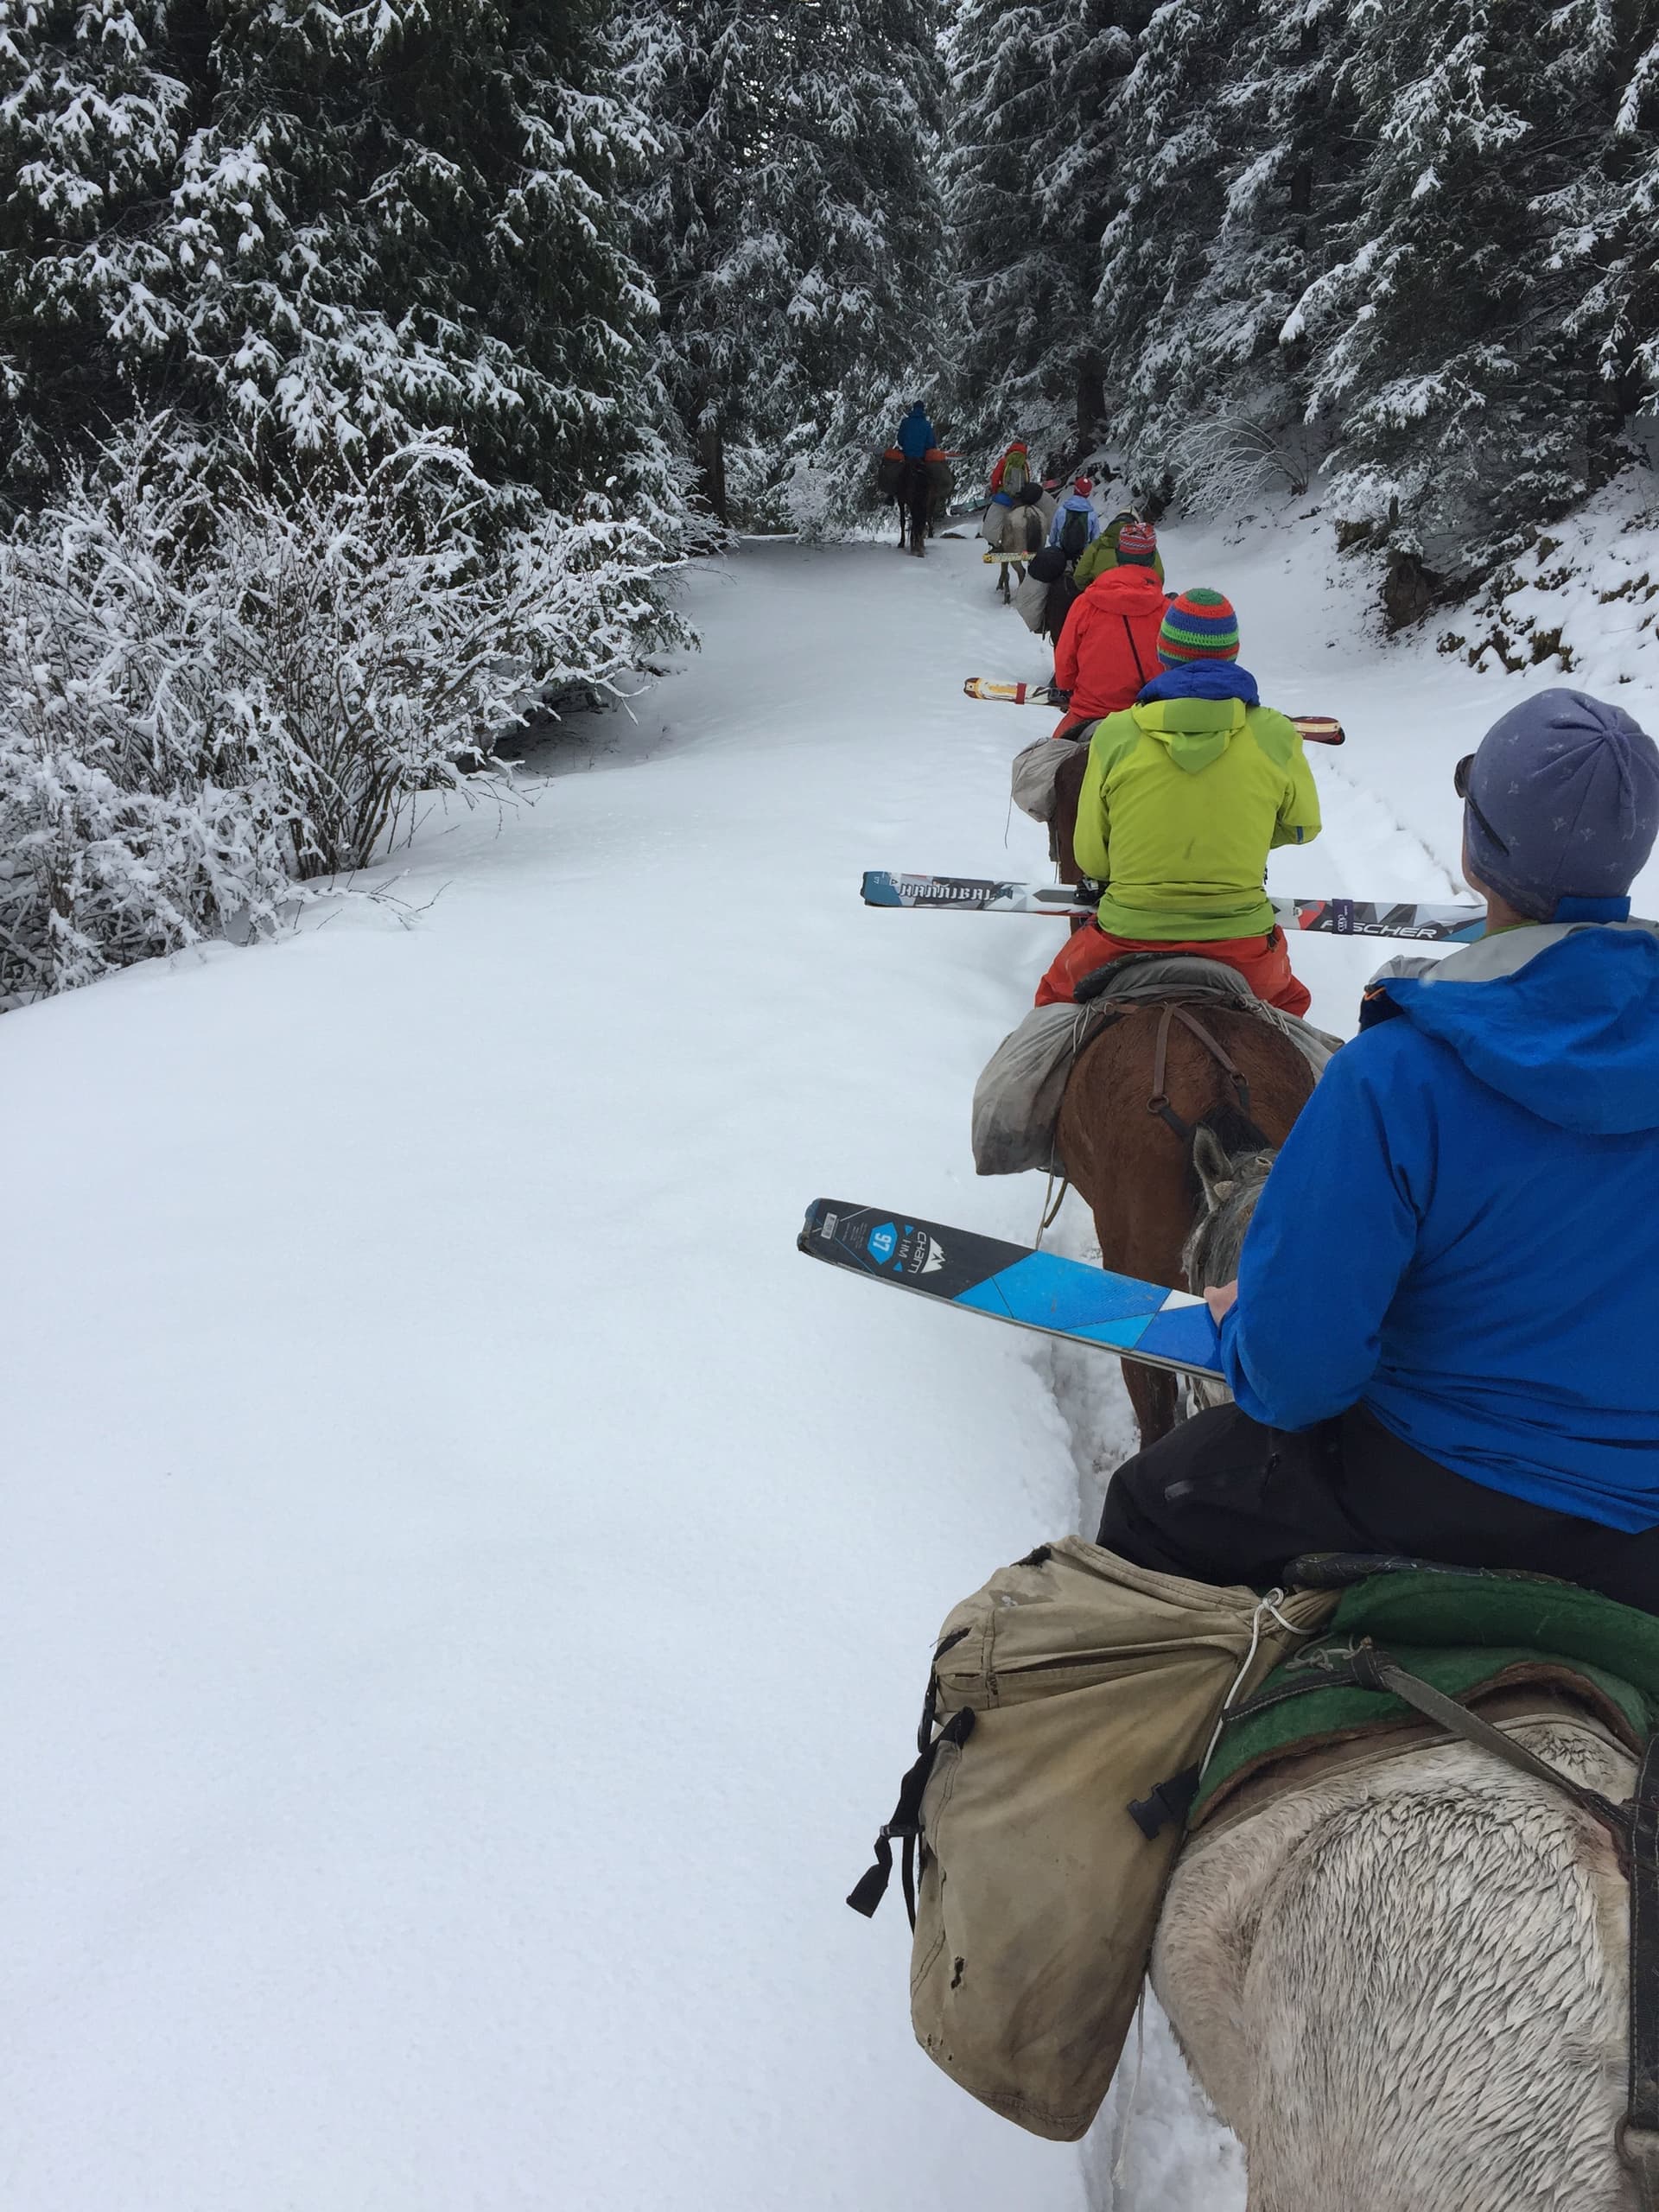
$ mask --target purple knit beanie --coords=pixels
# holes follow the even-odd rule
[[[1492,725],[1473,757],[1466,786],[1464,829],[1467,855],[1476,876],[1520,912],[1535,919],[1549,920],[1563,896],[1596,899],[1624,897],[1646,862],[1659,832],[1659,747],[1623,709],[1572,690],[1559,688],[1532,694]]]

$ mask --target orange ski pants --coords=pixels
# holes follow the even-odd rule
[[[1270,933],[1236,939],[1199,942],[1135,941],[1112,937],[1093,922],[1076,930],[1040,981],[1034,1001],[1037,1006],[1073,1001],[1078,981],[1125,955],[1138,952],[1195,956],[1219,960],[1242,974],[1259,1000],[1298,1017],[1307,1013],[1312,995],[1291,969],[1284,932],[1276,926]]]

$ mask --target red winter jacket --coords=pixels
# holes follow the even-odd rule
[[[1122,564],[1098,575],[1070,608],[1056,649],[1055,684],[1071,694],[1067,719],[1073,723],[1097,718],[1130,707],[1143,687],[1162,672],[1157,653],[1158,634],[1168,600],[1152,568]]]

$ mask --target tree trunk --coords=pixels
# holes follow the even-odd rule
[[[722,430],[717,423],[702,426],[698,434],[699,459],[702,474],[701,493],[712,512],[722,524],[728,522],[725,455]]]
[[[1088,453],[1095,444],[1097,431],[1104,420],[1106,410],[1102,366],[1097,356],[1086,358],[1078,369],[1076,396],[1077,432],[1080,454]]]

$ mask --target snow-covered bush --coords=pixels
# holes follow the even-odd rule
[[[1276,429],[1246,417],[1220,413],[1195,418],[1175,435],[1170,445],[1171,461],[1184,504],[1198,513],[1234,513],[1262,496],[1300,497],[1306,492],[1318,463],[1319,454],[1309,426],[1296,424]]]
[[[290,481],[250,466],[214,483],[179,475],[174,427],[163,421],[124,434],[58,499],[0,542],[0,1004],[16,1004],[223,929],[268,931],[305,881],[352,871],[386,849],[421,791],[450,787],[531,704],[578,689],[598,690],[639,659],[640,638],[673,631],[652,599],[652,578],[669,557],[595,495],[569,521],[548,516],[506,534],[458,448],[437,441],[410,446],[373,468]]]

